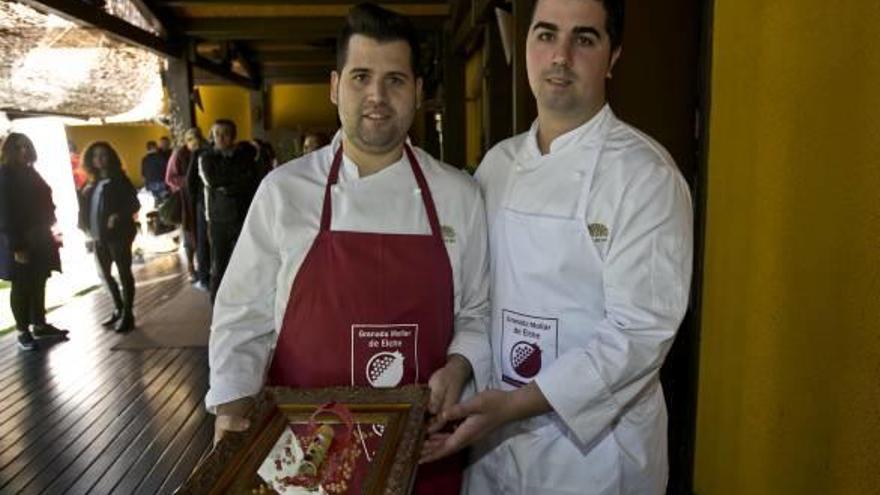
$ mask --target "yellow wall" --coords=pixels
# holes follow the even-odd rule
[[[271,87],[269,98],[271,111],[269,125],[273,128],[287,128],[305,131],[312,129],[331,131],[337,129],[337,109],[329,99],[330,85],[326,84],[297,84],[275,85]]]
[[[803,0],[792,2],[757,0],[716,0],[715,5],[707,224],[695,485],[699,495],[874,494],[880,489],[880,458],[875,452],[880,436],[880,152],[880,56],[876,49],[880,31],[880,2]]]
[[[484,48],[480,48],[470,55],[465,66],[465,98],[466,146],[465,167],[474,172],[479,164],[483,154],[482,146],[483,124],[483,73],[482,69]]]
[[[98,140],[104,140],[110,142],[120,155],[127,173],[137,187],[143,184],[140,171],[140,160],[146,152],[145,145],[148,140],[157,140],[162,136],[170,136],[169,130],[160,125],[142,125],[113,124],[101,126],[67,126],[67,137],[75,143],[81,153],[89,143]],[[204,110],[196,110],[197,124],[206,136],[213,122],[219,118],[229,118],[237,124],[239,140],[251,139],[250,110],[249,92],[242,88],[231,86],[200,86],[199,90]]]
[[[237,126],[237,140],[248,140],[252,139],[250,108],[250,94],[249,90],[236,86],[199,86],[198,88],[203,110],[196,108],[196,124],[207,138],[211,125],[218,119],[222,118],[232,120]]]
[[[127,174],[137,187],[142,186],[142,179],[140,171],[141,158],[146,154],[146,142],[150,140],[156,141],[162,136],[170,136],[169,131],[164,127],[157,125],[138,125],[114,124],[101,126],[70,126],[66,127],[68,139],[74,142],[79,152],[84,152],[87,145],[95,141],[106,141],[110,143],[120,156]]]

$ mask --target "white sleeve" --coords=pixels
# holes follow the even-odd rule
[[[535,380],[537,384],[555,411],[583,443],[588,444],[615,422],[640,395],[658,379],[658,373],[686,310],[690,283],[692,254],[692,212],[689,192],[683,179],[669,166],[658,166],[630,181],[622,196],[604,268],[605,317],[595,330],[598,335],[585,348],[568,349]]]
[[[466,230],[460,238],[460,251],[461,302],[459,310],[454,316],[454,335],[447,354],[460,354],[469,361],[473,370],[474,383],[477,391],[484,390],[488,384],[492,363],[488,330],[489,314],[489,291],[487,230],[485,210],[482,198],[477,190],[477,197],[467,219]]]
[[[209,345],[210,387],[205,399],[208,411],[214,413],[217,405],[258,393],[262,388],[270,354],[276,340],[274,325],[274,306],[277,276],[282,264],[274,233],[276,206],[280,198],[273,198],[269,181],[264,181],[257,190],[215,300]]]

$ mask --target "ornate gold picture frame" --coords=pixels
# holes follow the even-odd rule
[[[346,449],[353,455],[338,455],[340,479],[324,481],[309,489],[289,488],[284,493],[391,495],[402,495],[410,493],[425,432],[429,390],[423,386],[412,385],[393,389],[356,388],[347,387],[315,389],[268,388],[250,412],[251,428],[245,432],[227,434],[200,464],[177,493],[184,494],[265,494],[280,493],[277,483],[283,476],[275,476],[275,487],[267,472],[277,467],[280,473],[284,464],[290,465],[279,452],[285,451],[294,460],[305,458],[306,450],[310,454],[321,438],[314,434],[316,426],[352,433]],[[326,409],[331,403],[333,408],[345,411],[352,421],[346,426],[340,417],[322,413],[315,417],[317,411]],[[358,465],[353,483],[343,478],[352,476],[351,461]],[[283,444],[289,445],[292,439],[297,445],[294,453]],[[328,446],[334,440],[327,439]]]

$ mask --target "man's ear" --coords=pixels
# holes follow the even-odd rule
[[[613,75],[612,71],[616,63],[620,57],[622,53],[622,46],[618,46],[611,54],[611,58],[606,76],[607,79],[612,79]]]
[[[423,79],[419,76],[416,80],[416,110],[420,109],[423,99]]]
[[[338,95],[339,77],[339,73],[335,70],[331,71],[330,92],[330,99],[333,104],[338,106]]]

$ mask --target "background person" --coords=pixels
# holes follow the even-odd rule
[[[51,229],[56,220],[51,189],[33,167],[38,157],[32,142],[25,134],[12,133],[4,140],[0,154],[0,277],[11,282],[10,304],[18,332],[18,345],[23,350],[33,350],[38,347],[35,338],[66,338],[68,332],[47,323],[45,319],[45,285],[51,271],[61,271],[59,250]]]
[[[207,220],[211,262],[210,293],[213,301],[222,280],[252,200],[263,174],[261,169],[256,162],[257,152],[252,144],[244,142],[236,144],[236,125],[230,120],[219,118],[212,127],[213,147],[200,154],[198,164],[198,171],[202,184],[205,197],[205,215]]]
[[[132,244],[136,235],[136,227],[134,216],[140,208],[136,190],[123,171],[121,161],[117,153],[108,142],[99,141],[90,145],[86,150],[83,157],[84,166],[93,179],[83,191],[79,219],[80,228],[88,234],[94,243],[94,252],[100,275],[114,303],[114,312],[101,324],[114,327],[115,331],[121,333],[131,331],[135,325],[133,309],[135,293],[135,286],[132,271]],[[119,283],[113,278],[111,268],[115,263],[119,278]]]
[[[212,148],[213,144],[207,141],[203,140],[192,152],[186,178],[187,187],[191,197],[191,205],[194,215],[195,241],[196,280],[193,287],[200,290],[209,291],[211,270],[210,241],[208,230],[208,222],[206,216],[206,202],[204,185],[199,174],[199,161],[202,154]]]
[[[328,138],[322,133],[310,131],[305,134],[303,141],[303,155],[310,153],[328,144]]]
[[[165,180],[167,186],[172,194],[178,194],[181,211],[181,229],[183,237],[183,242],[190,282],[196,283],[198,279],[194,259],[197,248],[197,226],[195,206],[193,200],[193,196],[187,179],[190,169],[200,150],[205,149],[205,142],[198,127],[194,127],[187,130],[184,135],[185,144],[174,151],[169,160]],[[200,258],[196,260],[199,264],[205,263],[207,266],[207,259]]]
[[[147,141],[146,146],[147,154],[142,158],[141,165],[141,175],[144,182],[144,186],[152,195],[157,204],[165,195],[167,191],[165,180],[167,161],[167,157],[164,153],[160,151],[155,141]]]
[[[166,167],[172,153],[172,148],[170,138],[166,136],[162,136],[158,141],[157,147],[157,151],[163,160]]]

